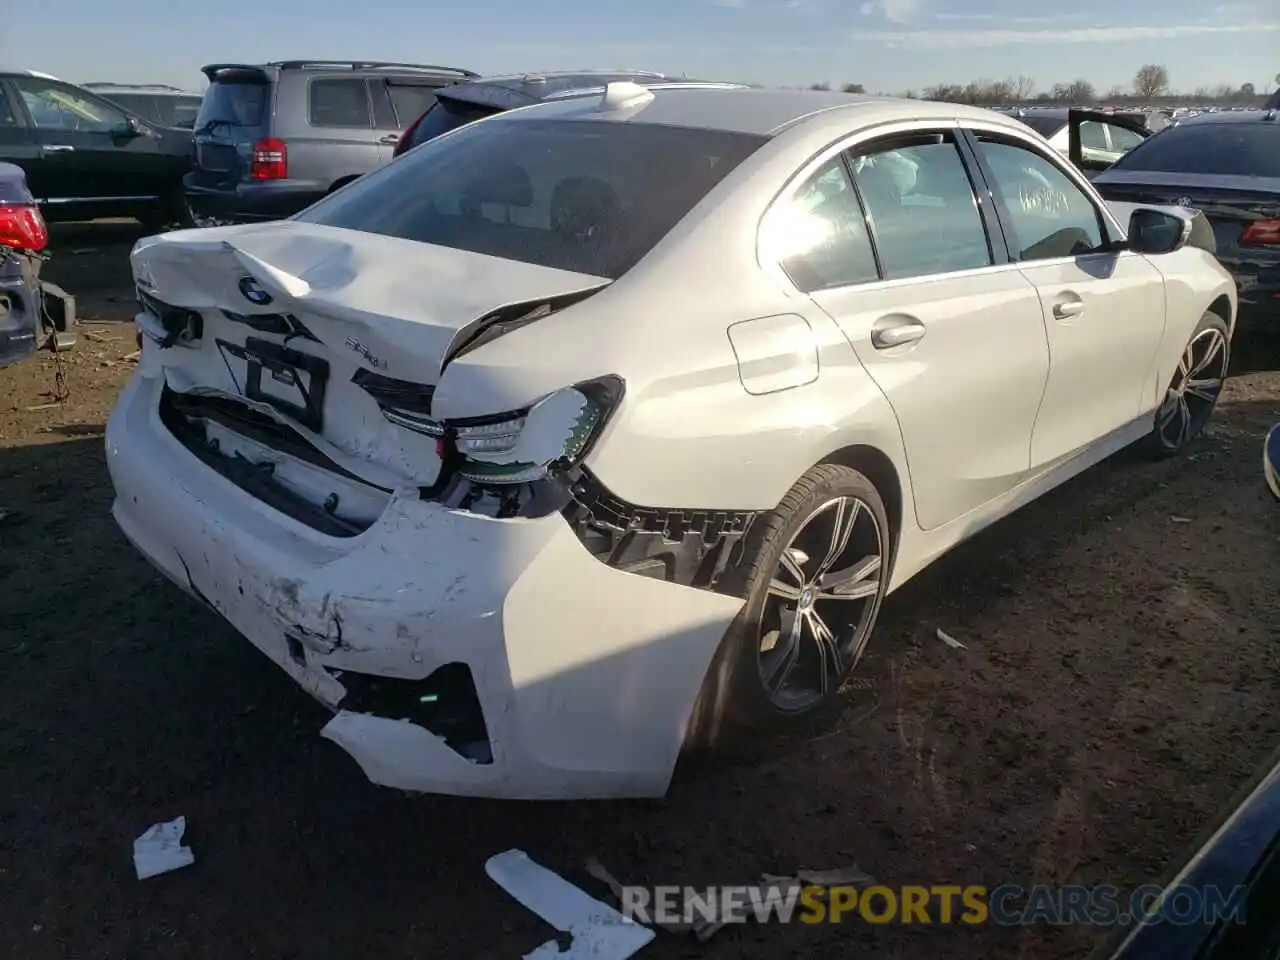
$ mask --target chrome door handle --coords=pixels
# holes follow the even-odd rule
[[[401,136],[398,134],[388,134],[379,138],[378,142],[381,144],[397,144]]]
[[[64,145],[58,144],[56,145],[46,145],[42,148],[49,153],[63,153],[74,152],[75,148],[71,145]]]
[[[1053,308],[1053,313],[1056,319],[1066,319],[1077,316],[1083,311],[1083,303],[1079,301],[1067,301],[1056,304]]]
[[[926,334],[926,328],[921,322],[913,320],[894,319],[885,321],[873,328],[871,332],[871,343],[877,349],[885,349],[900,346],[920,340]]]

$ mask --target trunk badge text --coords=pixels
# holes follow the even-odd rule
[[[346,346],[364,358],[369,364],[375,368],[382,369],[386,366],[385,361],[373,355],[367,346],[357,338],[353,336],[348,336],[344,341]]]
[[[250,302],[256,305],[261,306],[271,303],[273,299],[269,293],[260,286],[254,278],[246,276],[239,280],[238,287],[242,295]]]

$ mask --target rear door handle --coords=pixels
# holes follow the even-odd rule
[[[926,328],[920,321],[901,317],[886,317],[876,322],[871,332],[871,343],[877,349],[887,349],[919,341],[926,334]]]
[[[1053,312],[1056,319],[1068,319],[1079,315],[1083,309],[1083,303],[1077,299],[1072,301],[1065,301],[1054,305]]]
[[[53,144],[51,145],[46,145],[42,148],[47,152],[52,153],[63,153],[74,152],[75,148],[71,145]]]
[[[379,138],[378,142],[382,144],[397,144],[401,136],[398,134],[388,134]]]

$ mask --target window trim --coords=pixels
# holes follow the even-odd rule
[[[323,130],[374,130],[375,114],[370,90],[365,78],[346,76],[323,76],[308,78],[306,87],[307,123],[312,129]],[[358,83],[365,99],[367,121],[365,125],[349,125],[317,124],[313,118],[314,108],[313,89],[315,84],[322,82],[339,82]]]
[[[1030,150],[1067,176],[1069,181],[1080,189],[1086,200],[1092,205],[1101,240],[1101,246],[1091,251],[1073,256],[1030,259],[1021,259],[1022,246],[1017,237],[1017,230],[1012,214],[998,190],[991,189],[994,205],[1001,219],[1011,261],[1022,266],[1034,266],[1072,262],[1083,256],[1115,255],[1119,251],[1124,235],[1123,230],[1113,234],[1109,228],[1109,218],[1104,216],[1105,204],[1098,203],[1091,191],[1082,188],[1078,178],[1071,176],[1067,165],[1062,164],[1042,150],[1035,149],[1033,144],[1005,142],[1006,146]],[[975,131],[965,130],[965,134],[971,141],[971,148],[990,189],[997,183],[994,173],[982,155],[978,134],[1000,141],[1003,133],[979,129]]]
[[[981,191],[976,189],[971,157],[961,143],[966,137],[965,123],[958,119],[913,119],[884,121],[868,125],[852,133],[845,133],[813,154],[789,175],[767,204],[756,226],[756,260],[763,272],[787,291],[805,297],[810,295],[798,287],[777,262],[773,262],[765,255],[762,230],[776,207],[791,201],[812,176],[837,154],[844,154],[847,169],[850,155],[855,155],[865,145],[897,137],[934,133],[949,133],[955,138],[981,215],[985,212]],[[1017,268],[1018,264],[1008,259],[1008,249],[1004,239],[1003,226],[997,211],[993,221],[1000,226],[1000,245],[991,233],[985,215],[982,221],[988,232],[988,242],[995,262],[987,266],[901,278],[884,279],[881,269],[881,279],[857,284],[822,288],[822,293],[847,290],[872,290],[979,275],[986,271],[1006,271]],[[1024,126],[1025,133],[1018,138],[1031,143],[1039,135]],[[997,132],[1009,131],[1016,120],[1007,125],[998,122],[990,126]],[[875,239],[868,223],[868,231],[875,249]],[[865,214],[865,206],[859,193],[859,201]],[[877,250],[877,268],[881,267]]]

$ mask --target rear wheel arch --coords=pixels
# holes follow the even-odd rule
[[[359,175],[348,175],[337,180],[331,185],[328,192],[333,193],[358,179]]]
[[[1208,307],[1206,312],[1212,313],[1218,316],[1227,324],[1229,329],[1233,327],[1233,319],[1230,299],[1226,294],[1222,294],[1215,299]]]
[[[883,452],[875,447],[863,444],[856,444],[841,448],[824,457],[820,463],[838,464],[861,472],[876,488],[884,504],[892,540],[892,560],[896,554],[897,544],[901,535],[905,505],[906,492],[900,475],[892,460]]]

